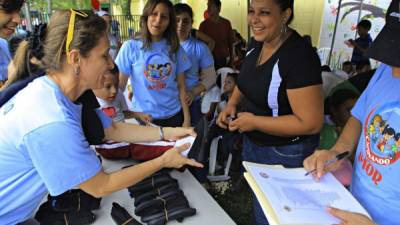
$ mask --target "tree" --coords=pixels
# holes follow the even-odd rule
[[[91,1],[89,0],[74,0],[70,1],[51,1],[52,5],[52,9],[67,9],[71,8],[78,9],[91,9]],[[36,11],[49,13],[48,10],[48,0],[29,0],[27,1],[30,6],[31,11]]]

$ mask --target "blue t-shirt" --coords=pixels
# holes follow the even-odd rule
[[[360,97],[352,111],[353,116],[359,120],[362,124],[362,131],[357,148],[351,190],[352,193],[366,209],[376,223],[383,225],[388,225],[399,224],[400,220],[400,122],[400,78],[392,77],[392,68],[386,65],[381,65],[377,70],[367,88]]]
[[[101,165],[95,153],[90,147],[84,136],[81,124],[81,105],[76,105],[62,93],[58,86],[46,76],[36,79],[12,98],[0,108],[0,224],[5,225],[19,223],[31,217],[48,191],[52,195],[59,195],[91,178],[101,170]],[[104,128],[110,127],[112,121],[99,110],[98,114]]]
[[[0,38],[0,81],[4,81],[7,80],[8,76],[8,66],[11,60],[11,57],[8,46],[8,42],[4,39]]]
[[[190,36],[188,39],[180,43],[182,47],[185,51],[192,65],[191,69],[185,73],[186,77],[185,82],[187,91],[192,89],[199,84],[199,71],[210,67],[214,65],[213,57],[206,44]]]
[[[353,51],[351,59],[352,64],[356,64],[362,61],[366,61],[370,59],[369,58],[365,56],[363,52],[357,48],[354,48]],[[360,37],[355,40],[355,43],[359,46],[364,49],[368,49],[372,43],[372,39],[370,35],[368,34],[364,37]]]
[[[177,82],[177,75],[181,74],[190,69],[191,64],[183,49],[180,47],[176,54],[170,56],[169,49],[170,49],[165,39],[158,42],[153,42],[150,49],[146,51],[142,49],[142,40],[130,40],[125,42],[121,48],[116,59],[116,63],[122,73],[130,77],[133,90],[133,111],[142,112],[149,114],[156,119],[162,119],[170,117],[178,113],[181,109],[181,105],[179,97],[179,92]]]

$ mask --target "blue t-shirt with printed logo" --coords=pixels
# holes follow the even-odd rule
[[[149,114],[156,119],[162,119],[170,117],[176,114],[181,110],[181,106],[177,81],[177,75],[181,74],[190,69],[191,64],[183,49],[180,47],[177,53],[171,55],[169,51],[169,47],[166,40],[162,39],[161,41],[152,43],[149,50],[142,49],[143,44],[142,40],[130,40],[125,42],[121,48],[116,59],[116,63],[122,73],[130,77],[133,91],[133,111],[142,112]]]
[[[9,51],[8,44],[7,40],[0,38],[0,81],[6,81],[8,77],[8,66],[11,60],[11,56]]]
[[[207,45],[193,37],[189,37],[188,39],[180,43],[182,47],[185,51],[192,65],[192,67],[184,74],[186,75],[185,82],[187,90],[191,90],[192,89],[199,84],[199,71],[213,66],[214,64],[213,58],[207,46]]]
[[[52,195],[58,195],[86,181],[98,173],[101,169],[101,165],[95,153],[90,147],[84,136],[81,124],[82,106],[75,104],[63,94],[57,85],[45,75],[33,81],[0,108],[0,225],[12,225],[17,224],[31,217],[48,191]],[[113,121],[98,110],[97,111],[104,128],[109,127]]]
[[[352,110],[352,115],[362,123],[362,131],[357,148],[351,190],[352,193],[366,209],[376,223],[383,225],[400,224],[400,125],[400,78],[392,76],[392,71],[391,67],[383,64],[377,70],[367,88],[363,93]]]

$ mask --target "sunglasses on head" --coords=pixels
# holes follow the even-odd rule
[[[82,17],[88,17],[88,14],[84,13],[84,12],[72,9],[70,9],[71,13],[69,21],[68,30],[67,32],[66,47],[67,60],[69,60],[70,46],[74,36],[75,25],[75,21],[76,15],[78,15]]]

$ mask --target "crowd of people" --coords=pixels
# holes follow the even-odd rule
[[[207,0],[207,18],[200,24],[199,31],[193,28],[193,12],[189,4],[179,3],[174,5],[168,0],[147,0],[141,16],[139,36],[121,43],[112,31],[111,16],[105,11],[62,10],[54,12],[48,24],[40,24],[23,40],[18,41],[16,51],[10,52],[7,41],[21,22],[20,13],[24,0],[0,0],[0,224],[19,224],[31,218],[46,194],[56,196],[76,187],[95,197],[105,196],[139,182],[162,168],[178,168],[187,165],[197,168],[191,170],[199,182],[205,182],[204,165],[180,155],[189,145],[171,148],[159,157],[110,173],[105,172],[92,146],[100,146],[107,142],[135,143],[144,141],[175,140],[195,133],[193,128],[205,116],[209,125],[209,139],[221,135],[226,146],[220,150],[224,156],[231,153],[240,160],[266,164],[279,164],[289,168],[300,167],[316,171],[313,175],[317,181],[329,170],[345,185],[372,217],[328,207],[328,212],[346,224],[398,224],[399,207],[397,183],[399,177],[397,161],[400,157],[399,96],[400,78],[400,41],[399,0],[392,0],[386,16],[386,25],[373,42],[369,32],[372,23],[362,19],[357,26],[358,39],[345,41],[348,46],[354,48],[351,60],[344,62],[340,70],[331,70],[328,65],[321,66],[320,60],[308,37],[303,37],[290,25],[294,17],[294,0],[250,0],[247,21],[252,33],[251,39],[246,41],[227,19],[221,17],[221,0]],[[253,225],[269,224],[257,199],[253,194]],[[326,162],[345,151],[352,151],[352,156],[326,167]],[[378,69],[371,69],[370,58],[380,61]],[[129,118],[134,118],[145,125],[137,125],[124,122]],[[125,91],[132,91],[129,106],[124,95]]]

